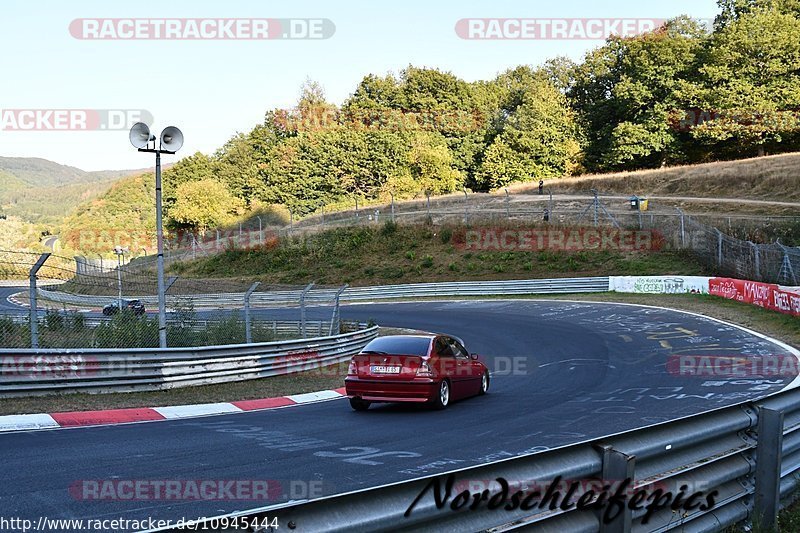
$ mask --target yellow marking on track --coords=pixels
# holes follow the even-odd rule
[[[658,342],[662,345],[660,346],[667,349],[671,349],[672,347],[668,340],[662,340]]]
[[[652,333],[646,337],[651,340],[670,339],[686,338],[690,337],[694,337],[699,334],[695,331],[689,330],[681,327],[677,327],[669,331]]]
[[[674,354],[685,353],[694,353],[712,351],[735,352],[740,352],[742,348],[740,347],[725,347],[718,344],[706,344],[704,345],[700,345],[684,348],[679,349],[673,351]]]

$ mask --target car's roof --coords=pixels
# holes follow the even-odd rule
[[[463,345],[464,343],[462,339],[454,335],[441,333],[420,333],[416,334],[407,334],[385,335],[380,338],[397,337],[411,337],[431,339],[442,336],[452,338],[456,340]]]
[[[431,339],[440,335],[433,333],[426,333],[424,334],[404,334],[384,335],[379,338],[424,338]]]

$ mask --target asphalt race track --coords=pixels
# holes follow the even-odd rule
[[[481,354],[494,374],[488,395],[452,404],[446,411],[431,411],[413,406],[373,406],[367,413],[353,413],[345,399],[269,411],[107,427],[52,430],[0,434],[0,449],[3,455],[3,482],[0,486],[0,515],[37,519],[41,516],[52,518],[192,518],[242,510],[305,497],[350,491],[542,450],[673,419],[776,392],[790,385],[791,378],[742,380],[680,376],[667,372],[665,364],[670,354],[755,355],[789,355],[789,351],[752,333],[699,316],[638,306],[547,301],[499,300],[352,305],[342,307],[343,319],[374,319],[378,324],[446,332],[463,338],[469,350]],[[78,480],[131,480],[210,479],[227,480],[278,480],[283,490],[271,501],[84,501],[71,495],[68,488]],[[297,310],[258,310],[259,314],[280,318],[297,317]],[[328,317],[330,309],[318,308],[309,311],[309,319]]]

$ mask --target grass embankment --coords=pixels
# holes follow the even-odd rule
[[[582,176],[571,178],[548,180],[545,185],[555,192],[584,192],[590,188],[598,189],[604,193],[637,194],[714,198],[757,199],[790,202],[800,201],[800,175],[796,170],[800,162],[800,153],[786,154],[733,161],[725,161],[694,165],[680,166],[658,169]],[[509,187],[510,192],[517,194],[535,190],[539,182],[517,184]]]
[[[339,285],[345,283],[356,286],[420,282],[517,279],[625,275],[671,274],[696,275],[708,274],[707,269],[687,253],[675,251],[625,252],[613,250],[572,252],[544,251],[504,251],[496,250],[472,251],[459,244],[459,228],[419,225],[410,226],[389,224],[379,226],[340,228],[302,237],[274,242],[270,247],[228,251],[211,257],[173,265],[169,272],[184,277],[209,278],[245,278],[272,284],[303,284],[314,281],[320,284]],[[509,226],[509,229],[526,229],[522,226]]]

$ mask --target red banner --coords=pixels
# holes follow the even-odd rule
[[[772,310],[800,317],[800,293],[784,289],[774,284],[765,283],[727,278],[710,278],[709,283],[709,294],[748,303]]]

